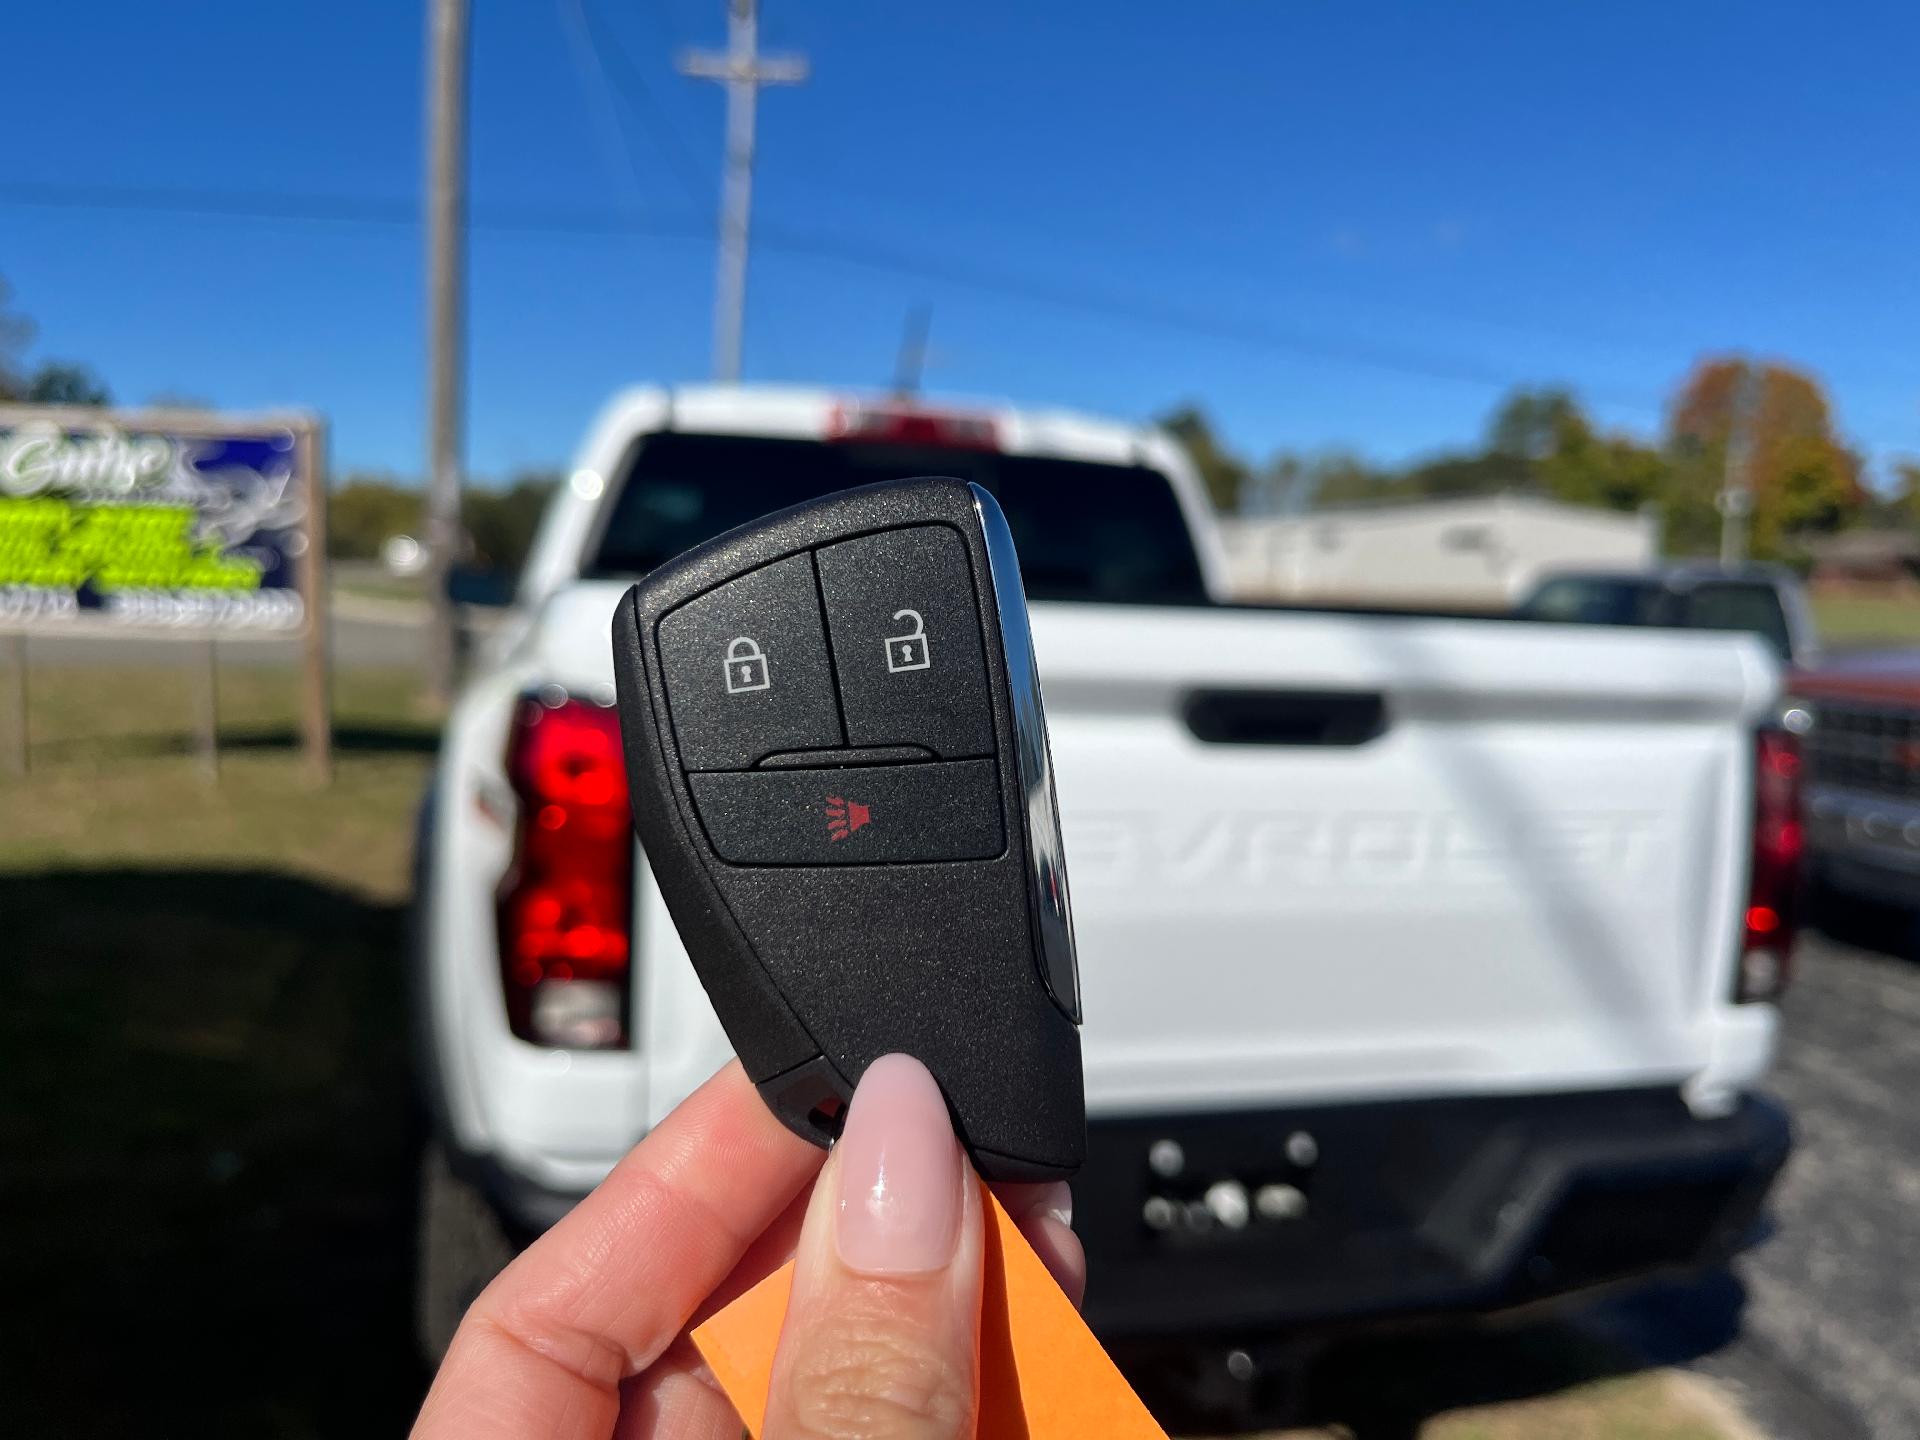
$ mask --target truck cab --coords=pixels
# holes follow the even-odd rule
[[[1758,635],[1784,665],[1811,666],[1818,658],[1817,631],[1799,579],[1784,567],[1756,564],[1725,567],[1705,561],[1680,561],[1642,570],[1552,572],[1540,578],[1515,609],[1521,617],[1555,623],[1626,625],[1700,629]]]

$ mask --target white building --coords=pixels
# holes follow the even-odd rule
[[[1233,584],[1240,597],[1315,603],[1500,610],[1516,600],[1543,571],[1567,568],[1636,569],[1652,565],[1660,552],[1659,523],[1653,513],[1626,514],[1520,495],[1500,495],[1306,512],[1298,515],[1221,520]]]

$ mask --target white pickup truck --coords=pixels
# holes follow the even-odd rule
[[[1236,607],[1220,599],[1222,560],[1209,508],[1185,456],[1163,434],[1049,412],[947,411],[790,388],[632,390],[606,409],[545,519],[513,613],[454,706],[420,828],[416,970],[422,1066],[436,1140],[427,1162],[420,1316],[431,1347],[506,1252],[558,1216],[730,1053],[630,832],[613,701],[609,618],[632,577],[733,525],[818,494],[885,477],[937,473],[979,482],[997,496],[1013,530],[1031,603],[1075,899],[1084,1000],[1089,1159],[1075,1186],[1075,1222],[1090,1255],[1089,1321],[1113,1344],[1254,1336],[1350,1321],[1502,1307],[1666,1267],[1714,1263],[1740,1246],[1789,1145],[1784,1116],[1755,1091],[1774,1049],[1799,846],[1794,739],[1771,726],[1780,677],[1752,637],[1375,613]]]

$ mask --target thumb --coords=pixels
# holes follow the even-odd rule
[[[958,1143],[938,1084],[918,1061],[896,1053],[871,1063],[852,1099],[843,1131],[813,1192],[796,1257],[793,1286],[772,1373],[763,1440],[961,1440],[974,1434],[983,1234],[981,1188]]]

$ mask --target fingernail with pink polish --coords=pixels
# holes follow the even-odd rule
[[[871,1063],[857,1086],[838,1145],[839,1207],[836,1238],[840,1259],[850,1270],[873,1275],[919,1274],[941,1269],[952,1261],[957,1245],[962,1198],[962,1157],[941,1092],[926,1068],[909,1056],[892,1053]]]

